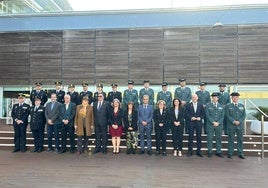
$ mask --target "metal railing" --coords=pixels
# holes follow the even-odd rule
[[[264,116],[268,118],[268,115],[265,113],[257,106],[256,105],[252,100],[248,99],[247,99],[254,107],[255,108],[262,114],[261,119],[261,157],[263,160],[264,156]]]

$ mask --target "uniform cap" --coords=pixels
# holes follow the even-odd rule
[[[81,84],[83,87],[88,86],[88,83],[84,82]]]
[[[160,85],[164,86],[168,86],[168,83],[166,82],[162,82],[162,84]]]
[[[112,86],[110,87],[118,87],[118,85],[114,83],[110,85]]]
[[[42,83],[40,82],[36,82],[35,85],[38,86],[42,86]]]
[[[57,81],[56,80],[55,85],[61,85],[63,84],[59,81]]]
[[[148,80],[144,80],[144,83],[150,83],[150,81]]]
[[[19,93],[18,96],[18,98],[24,98],[26,96],[22,93]]]
[[[213,98],[213,96],[217,96],[218,98],[219,94],[217,92],[213,92],[211,95]]]
[[[198,85],[203,86],[208,84],[205,82],[200,82],[200,84]]]
[[[226,87],[226,84],[219,84],[218,88],[219,87]]]
[[[69,87],[70,88],[75,88],[75,85],[74,84],[70,84]]]
[[[128,84],[134,84],[134,81],[132,80],[128,80]]]
[[[233,92],[229,95],[232,96],[239,96],[241,95],[237,92]]]
[[[179,81],[180,82],[186,81],[186,78],[180,78]]]
[[[98,85],[97,83],[97,87],[99,87],[103,88],[103,84],[99,83]]]

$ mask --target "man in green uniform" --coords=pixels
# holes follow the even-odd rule
[[[172,95],[170,91],[167,91],[168,83],[166,82],[164,82],[160,85],[162,85],[162,91],[158,92],[157,97],[157,103],[160,100],[164,100],[166,104],[166,108],[168,109],[171,108],[172,104]]]
[[[232,98],[232,102],[226,105],[225,109],[226,109],[227,124],[228,136],[228,158],[232,158],[232,157],[234,150],[234,141],[235,133],[237,136],[237,150],[239,158],[244,159],[245,159],[243,152],[243,139],[244,125],[244,121],[246,117],[246,113],[244,105],[240,103],[238,103],[240,94],[238,92],[234,92],[232,93],[231,94]]]
[[[228,92],[225,92],[226,85],[224,84],[219,84],[219,103],[223,105],[224,106],[226,106],[229,102],[230,104],[230,96]],[[224,120],[223,125],[224,134],[227,135],[228,135],[227,126],[227,120],[225,116]]]
[[[207,83],[205,82],[201,82],[199,85],[200,90],[198,91],[196,91],[196,93],[198,97],[198,102],[202,104],[205,109],[206,104],[210,102],[211,102],[210,93],[204,89],[206,89],[206,87]],[[207,134],[207,122],[206,124],[207,120],[205,116],[204,121],[204,133]]]
[[[143,97],[144,95],[148,95],[149,97],[149,102],[148,104],[153,106],[154,108],[154,90],[148,87],[150,87],[150,81],[148,80],[144,80],[144,88],[141,89],[139,93],[140,104],[143,104]]]
[[[138,102],[138,94],[137,90],[133,89],[134,81],[130,80],[128,82],[128,90],[127,88],[124,92],[123,101],[123,107],[126,108],[127,108],[127,106],[129,102],[133,102],[133,103],[135,107],[136,108],[137,108],[139,103]]]
[[[223,105],[222,106],[219,102],[218,104],[218,93],[213,92],[211,96],[212,96],[212,102],[206,104],[205,110],[207,121],[206,120],[207,126],[207,143],[208,153],[208,157],[212,157],[212,151],[213,137],[215,131],[216,145],[216,156],[223,158],[222,153],[221,155],[222,139],[222,126],[224,118],[225,113]]]

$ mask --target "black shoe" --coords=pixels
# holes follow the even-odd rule
[[[232,159],[232,155],[228,154],[228,158],[231,159]]]
[[[93,153],[94,154],[96,154],[100,152],[100,149],[95,149]]]
[[[145,153],[144,150],[142,150],[138,153],[141,155]]]
[[[131,152],[131,149],[127,149],[127,154],[128,156]]]
[[[187,157],[191,157],[193,154],[190,152],[188,152],[187,155]]]
[[[160,154],[160,151],[156,151],[155,156],[156,154],[156,156]]]
[[[224,156],[220,153],[216,153],[216,157],[217,156],[221,158],[224,158]]]
[[[245,157],[241,155],[239,155],[240,160],[241,159],[245,159]]]
[[[107,154],[107,150],[103,150],[102,152],[103,154]]]
[[[76,152],[74,150],[70,150],[70,154],[74,154]]]
[[[43,151],[43,149],[38,149],[37,153],[38,152],[39,153]]]
[[[52,148],[48,148],[47,151],[48,152],[53,152],[53,149]]]
[[[151,156],[152,155],[152,151],[150,150],[146,153]]]
[[[66,149],[62,150],[59,152],[61,154],[66,153]]]
[[[212,153],[208,153],[208,157],[211,158],[212,157]]]
[[[16,153],[14,152],[19,152],[21,150],[19,149],[15,149],[11,152]]]
[[[22,153],[26,152],[26,149],[22,149],[20,150]]]
[[[132,154],[136,154],[136,150],[134,149],[132,149]]]
[[[38,152],[38,149],[34,149],[30,152]]]
[[[164,156],[168,155],[167,154],[165,151],[161,154]]]
[[[204,156],[200,153],[197,153],[198,158],[199,157],[203,157]]]

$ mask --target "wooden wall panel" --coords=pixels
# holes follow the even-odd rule
[[[237,27],[229,26],[225,26],[221,28],[204,27],[200,29],[200,80],[205,82],[217,84],[218,83],[237,83]]]
[[[129,78],[133,80],[138,84],[143,84],[143,80],[150,80],[151,84],[158,84],[162,82],[163,78],[163,29],[130,29],[129,32]]]
[[[33,84],[38,81],[46,85],[53,85],[56,80],[61,80],[61,69],[62,47],[62,32],[38,32],[34,33],[31,33],[30,59],[31,63],[30,68],[30,73],[31,77],[30,80],[30,84],[34,85]]]
[[[128,51],[129,47],[128,40],[128,30],[97,30],[96,33],[96,83],[102,83],[106,85],[110,85],[111,83],[124,84],[127,82],[128,76]]]
[[[75,84],[81,84],[84,80],[90,84],[94,84],[95,70],[95,31],[75,31],[69,30],[63,32],[63,50],[62,57],[63,55],[62,66],[62,78],[64,85],[68,85],[72,83]]]
[[[238,49],[239,47],[238,54],[238,79],[239,83],[262,83],[267,84],[268,80],[268,76],[267,72],[268,64],[268,26],[262,25],[258,25],[254,26],[239,26],[238,31]]]
[[[164,68],[165,72],[164,76],[166,81],[172,84],[177,84],[179,78],[183,77],[187,78],[187,83],[197,83],[199,80],[199,32],[198,28],[168,28],[164,30],[164,58],[165,66]]]
[[[7,85],[5,84],[14,85],[25,85],[29,84],[30,72],[29,49],[29,34],[27,33],[1,33],[0,36],[0,68],[1,66],[0,73],[0,84]]]

